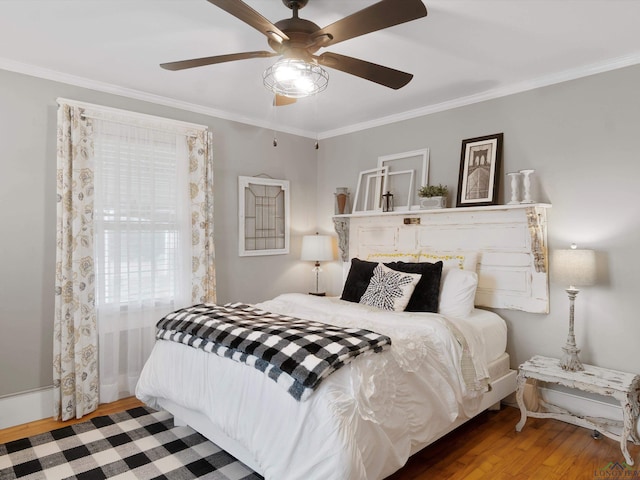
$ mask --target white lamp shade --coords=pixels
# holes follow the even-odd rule
[[[565,285],[574,286],[583,286],[594,285],[596,278],[596,259],[594,250],[576,249],[568,249],[564,250],[558,250],[554,252],[553,263],[556,276],[556,280]]]
[[[306,261],[331,261],[334,259],[333,252],[333,248],[331,236],[325,235],[317,235],[307,235],[303,237],[302,245],[301,260]]]

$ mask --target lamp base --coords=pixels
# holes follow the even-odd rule
[[[326,296],[326,292],[308,292],[309,295],[320,296]]]
[[[584,367],[578,356],[580,350],[574,346],[568,345],[562,348],[565,353],[560,361],[560,366],[563,370],[570,371],[583,371]]]

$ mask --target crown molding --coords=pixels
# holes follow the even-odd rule
[[[415,118],[506,96],[552,85],[626,67],[640,63],[640,53],[619,57],[603,62],[561,72],[547,76],[503,86],[483,92],[404,112],[395,115],[387,116],[361,123],[322,132],[318,135],[318,139],[325,139]]]
[[[266,121],[236,114],[230,112],[181,101],[167,97],[153,94],[108,83],[72,75],[57,71],[19,62],[4,58],[0,58],[0,69],[49,80],[97,91],[116,95],[178,109],[254,126],[274,131],[274,125]],[[279,132],[316,139],[316,133],[304,130],[284,127],[276,129]]]
[[[415,118],[531,90],[634,65],[640,64],[640,54],[630,54],[598,63],[500,87],[476,94],[458,98],[443,102],[360,123],[321,132],[316,132],[286,127],[276,129],[280,132],[316,139],[326,139]],[[264,120],[239,115],[223,110],[215,109],[177,100],[171,98],[94,80],[7,59],[0,58],[0,69],[59,82],[165,106],[272,130],[274,125]]]

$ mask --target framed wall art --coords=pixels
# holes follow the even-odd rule
[[[267,178],[239,176],[239,256],[249,256],[285,254],[289,253],[289,207],[289,181]]]
[[[494,205],[498,200],[499,175],[502,158],[503,133],[463,140],[462,142],[458,191],[457,206],[471,206]]]

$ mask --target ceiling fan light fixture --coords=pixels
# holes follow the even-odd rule
[[[266,88],[267,88],[276,94],[292,98],[301,98],[314,95],[326,89],[328,82],[328,73],[321,67],[313,63],[308,63],[301,59],[283,58],[265,70],[263,74],[263,82]]]

